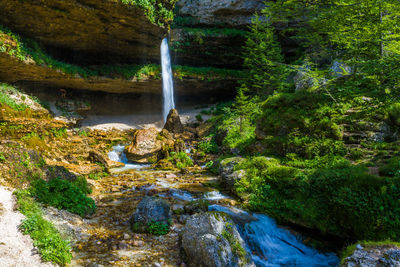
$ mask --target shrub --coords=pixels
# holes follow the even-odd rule
[[[87,197],[83,191],[79,187],[68,181],[56,178],[46,182],[45,180],[39,179],[32,182],[30,190],[33,196],[37,198],[41,202],[53,206],[59,209],[64,209],[77,214],[83,217],[94,212],[96,207],[93,199]]]
[[[212,139],[208,141],[203,141],[199,142],[197,146],[199,150],[205,153],[210,154],[217,154],[219,149],[218,148],[218,144],[217,146],[216,142]]]
[[[153,222],[148,223],[147,227],[147,231],[151,234],[156,235],[164,235],[168,233],[169,231],[169,224],[165,224],[167,223],[153,221]]]
[[[172,152],[170,153],[170,157],[168,157],[168,161],[172,162],[177,168],[182,169],[188,167],[193,166],[193,162],[191,158],[184,152],[178,152],[180,153]]]
[[[17,199],[19,211],[27,217],[20,226],[21,229],[24,234],[29,234],[34,242],[34,246],[38,249],[43,261],[49,261],[63,266],[70,262],[72,258],[71,249],[69,242],[63,239],[52,223],[44,219],[41,208],[32,198],[27,190],[18,190],[14,193]]]
[[[389,118],[392,123],[397,126],[400,126],[400,103],[396,103],[394,104],[393,104],[389,107],[388,112]]]
[[[341,160],[316,170],[309,169],[305,170],[279,165],[276,160],[271,160],[261,157],[256,157],[241,163],[237,168],[246,169],[246,177],[237,182],[235,186],[237,193],[243,198],[247,199],[251,209],[268,213],[282,222],[295,221],[321,231],[346,237],[375,240],[388,238],[400,241],[400,178],[384,178],[368,175],[366,167],[353,166],[348,162]]]
[[[384,165],[379,168],[379,172],[380,174],[385,176],[396,177],[400,178],[400,157],[396,157],[392,158]]]

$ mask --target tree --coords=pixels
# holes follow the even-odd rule
[[[329,52],[332,59],[339,59],[344,62],[353,66],[353,70],[366,71],[373,64],[380,60],[385,60],[387,56],[392,56],[400,53],[400,2],[396,0],[318,0],[311,1],[306,0],[278,0],[274,3],[271,3],[271,11],[274,22],[291,22],[296,25],[296,29],[292,28],[288,30],[297,31],[297,37],[308,46],[309,50],[315,48],[319,49],[323,47]],[[295,21],[300,23],[293,23]]]
[[[270,95],[273,91],[282,89],[283,87],[286,76],[285,68],[283,62],[283,57],[281,51],[280,45],[276,40],[274,30],[268,17],[265,16],[261,18],[257,14],[252,22],[244,50],[244,67],[247,72],[246,78],[243,82],[240,92],[252,95]]]

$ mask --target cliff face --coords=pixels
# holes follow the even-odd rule
[[[227,68],[241,68],[242,64],[242,47],[244,46],[246,38],[246,31],[255,13],[260,11],[265,7],[264,0],[221,0],[217,1],[209,0],[202,0],[196,1],[186,0],[182,0],[177,3],[177,16],[173,25],[172,38],[172,53],[175,63],[182,64],[220,67]]]
[[[182,0],[177,3],[180,16],[189,16],[195,19],[200,25],[214,26],[223,25],[236,28],[238,27],[245,28],[250,24],[255,12],[262,10],[265,6],[263,0],[217,0],[219,1],[211,0],[200,0],[196,1],[188,0]]]
[[[12,83],[34,88],[67,89],[98,91],[113,93],[162,94],[162,87],[159,68],[161,40],[167,35],[167,27],[158,20],[151,19],[148,12],[138,6],[123,4],[121,0],[32,0],[28,1],[16,0],[0,0],[0,82]],[[207,13],[207,1],[200,1],[196,8],[192,3],[183,1],[179,10],[183,10],[185,15],[191,7],[200,16],[196,23],[210,23],[207,27],[197,30],[198,24],[194,24],[192,29],[185,26],[171,33],[173,58],[177,59],[174,63],[208,68],[188,68],[177,66],[174,83],[178,96],[188,97],[202,95],[219,96],[234,96],[237,83],[241,73],[209,68],[211,66],[231,69],[241,67],[240,47],[244,41],[244,31],[238,28],[245,23],[244,14],[250,10],[245,10],[235,26],[228,28],[213,28],[225,18],[230,17],[221,13],[214,2],[213,11],[222,19],[213,21]],[[231,14],[248,6],[245,1],[239,1],[239,8],[233,1]],[[151,70],[144,74],[139,71],[135,73],[135,69],[146,69],[149,65]],[[166,4],[162,8],[172,4],[172,0],[158,1]],[[217,1],[226,5],[230,4],[226,1]],[[178,40],[190,40],[182,43]]]
[[[129,6],[110,0],[32,0],[28,1],[12,0],[0,0],[0,23],[17,33],[35,40],[49,48],[50,51],[57,51],[58,56],[67,58],[71,61],[79,61],[79,63],[94,64],[130,63],[159,62],[159,47],[161,40],[168,30],[151,23],[144,15],[144,11],[137,7]]]

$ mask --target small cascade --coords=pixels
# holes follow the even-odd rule
[[[125,146],[121,145],[116,145],[118,146],[113,146],[113,150],[108,153],[108,156],[110,160],[117,162],[124,163],[124,167],[112,169],[111,172],[113,173],[117,173],[133,169],[139,170],[145,168],[147,168],[151,166],[151,164],[140,164],[129,162],[124,152]]]
[[[168,115],[168,114],[171,109],[175,108],[174,98],[173,77],[171,64],[169,48],[168,43],[168,38],[163,38],[161,46],[161,59],[162,69],[163,91],[163,118],[165,123]]]
[[[323,254],[312,248],[305,245],[294,235],[287,230],[278,227],[274,220],[265,215],[257,214],[249,214],[246,212],[235,208],[229,208],[218,205],[211,205],[208,210],[220,211],[225,213],[238,220],[238,217],[242,221],[248,222],[243,225],[237,225],[242,237],[245,241],[248,249],[251,252],[253,260],[257,266],[263,267],[282,266],[312,266],[317,267],[338,266],[339,260],[333,253]],[[245,217],[249,217],[248,221]]]

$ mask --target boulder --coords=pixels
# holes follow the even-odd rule
[[[147,196],[142,199],[137,208],[130,221],[132,229],[137,232],[142,232],[146,231],[147,225],[153,222],[161,222],[165,224],[169,224],[172,216],[172,212],[169,203],[165,200],[160,198]]]
[[[113,168],[122,167],[125,165],[122,163],[113,161],[108,159],[109,158],[99,151],[93,150],[92,149],[89,153],[88,160],[93,163],[99,163],[108,169]]]
[[[144,163],[149,163],[154,162],[157,158],[158,153],[161,151],[162,145],[160,138],[158,138],[158,132],[156,128],[151,128],[147,129],[140,129],[135,132],[133,138],[133,143],[125,148],[125,152],[127,159],[132,161]]]
[[[188,266],[221,267],[225,266],[229,267],[242,266],[255,266],[249,254],[245,248],[245,244],[232,220],[225,214],[221,212],[208,212],[193,215],[187,220],[181,236],[183,249],[187,257]]]
[[[176,109],[171,109],[167,117],[167,120],[165,124],[163,129],[164,129],[171,133],[183,133],[183,126],[180,119],[178,112]]]
[[[335,77],[342,77],[353,73],[351,72],[353,71],[351,67],[339,61],[335,60],[332,65],[331,68],[331,70]]]
[[[228,158],[221,161],[220,164],[219,171],[221,183],[223,185],[229,190],[234,193],[235,192],[234,187],[236,181],[244,177],[246,173],[245,172],[244,170],[239,170],[235,171],[235,166],[245,160],[246,159],[244,159],[240,157],[231,157],[233,158]]]
[[[369,245],[365,247],[358,243],[355,250],[352,255],[348,257],[343,260],[341,266],[344,267],[367,266],[400,266],[400,248],[392,245],[383,245],[379,246]]]
[[[295,76],[293,79],[294,81],[295,87],[295,91],[303,91],[308,90],[313,88],[313,87],[318,85],[318,80],[310,75],[305,71],[299,71]]]

